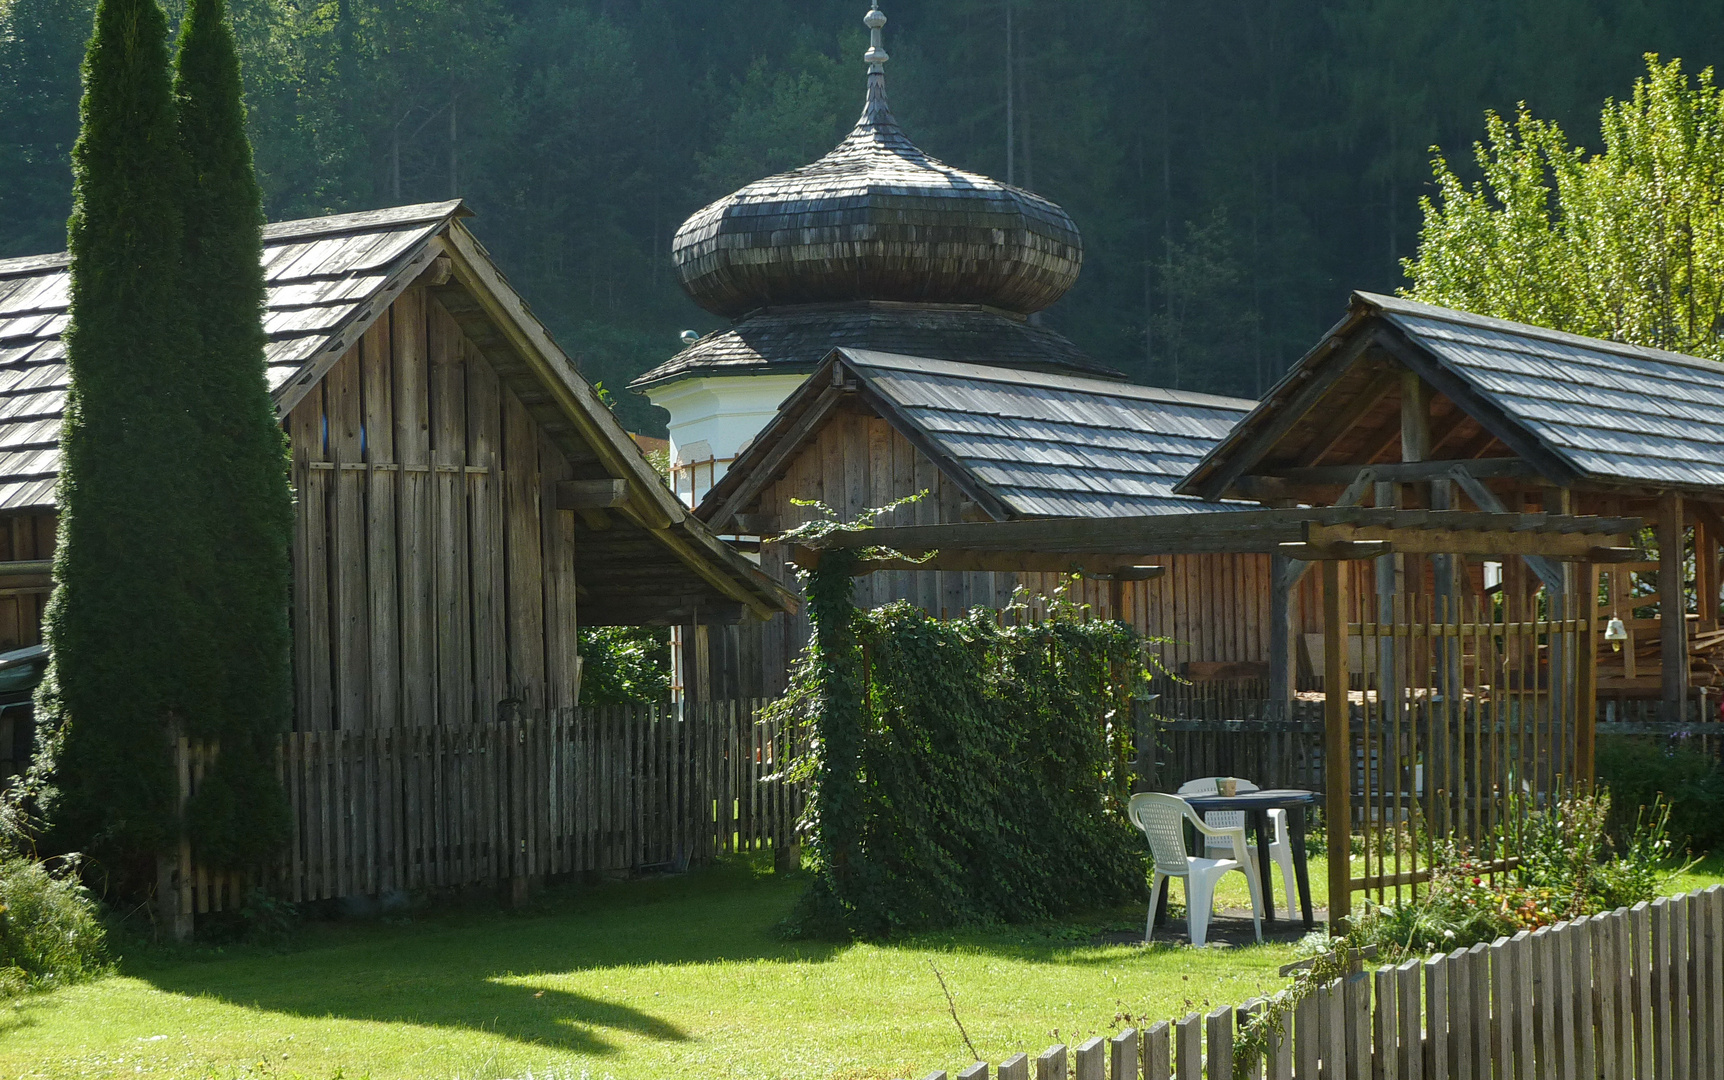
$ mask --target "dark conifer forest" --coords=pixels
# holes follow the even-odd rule
[[[1138,381],[1254,396],[1341,314],[1348,289],[1393,290],[1416,241],[1433,145],[1464,164],[1489,109],[1512,113],[1519,101],[1595,149],[1600,104],[1629,92],[1650,51],[1699,72],[1724,53],[1724,7],[1673,0],[1339,0],[887,0],[888,86],[894,110],[910,135],[933,156],[1037,190],[1067,207],[1084,234],[1087,260],[1078,286],[1046,316],[1052,325]],[[671,234],[689,212],[748,180],[809,161],[834,145],[861,110],[865,0],[235,0],[256,162],[272,219],[463,196],[479,215],[473,228],[590,378],[606,383],[631,427],[660,430],[663,418],[621,384],[676,351],[678,331],[718,325],[677,289],[667,253]],[[78,70],[94,0],[0,0],[0,257],[63,249],[71,186],[68,154],[77,130]]]

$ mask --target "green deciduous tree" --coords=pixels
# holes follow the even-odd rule
[[[1561,127],[1522,108],[1512,121],[1490,113],[1485,140],[1475,145],[1474,160],[1483,178],[1469,187],[1441,156],[1434,165],[1439,196],[1423,200],[1425,219],[1417,256],[1405,264],[1415,297],[1424,301],[1588,335],[1724,359],[1724,99],[1708,68],[1693,80],[1683,74],[1678,60],[1663,65],[1652,55],[1630,98],[1607,102],[1602,115],[1603,151],[1591,154],[1570,144]]]
[[[55,781],[47,800],[59,843],[83,847],[124,879],[154,873],[153,861],[177,836],[174,780],[168,739],[190,719],[208,714],[207,644],[191,584],[204,559],[196,524],[205,498],[196,464],[203,444],[182,392],[199,352],[199,336],[181,281],[184,249],[181,202],[189,177],[180,143],[168,62],[166,21],[156,0],[100,0],[85,63],[80,135],[73,151],[74,201],[70,224],[71,322],[64,339],[70,376],[61,441],[60,526],[45,636],[53,660],[39,699],[47,740],[60,742]]]
[[[217,866],[240,866],[262,858],[287,835],[287,803],[271,767],[278,736],[288,725],[292,711],[289,553],[293,516],[284,439],[266,383],[262,315],[266,290],[261,265],[263,209],[247,135],[239,59],[222,0],[191,0],[181,27],[174,84],[189,181],[183,189],[184,286],[195,298],[201,349],[185,389],[188,408],[201,429],[202,533],[210,540],[208,561],[197,583],[205,615],[219,632],[211,634],[208,673],[215,683],[210,715],[191,719],[193,732],[219,741],[220,754],[188,810],[188,825],[202,858]]]

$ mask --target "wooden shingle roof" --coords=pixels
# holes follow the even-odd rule
[[[834,408],[844,392],[859,396],[865,405],[888,420],[995,519],[1044,517],[1095,518],[1187,513],[1214,508],[1172,492],[1173,485],[1253,406],[1250,401],[1100,380],[859,350],[836,350],[823,367],[785,401],[773,422],[748,446],[703,501],[698,513],[721,530],[774,476],[775,464],[786,461],[786,443],[808,439],[819,426],[819,410]]]
[[[366,325],[423,271],[438,252],[425,243],[456,217],[467,213],[458,200],[267,225],[265,232],[267,374],[280,413],[284,415],[360,335]],[[0,261],[0,511],[50,506],[59,465],[58,437],[68,378],[61,335],[68,324],[69,288],[68,257],[64,253]]]
[[[432,292],[584,479],[613,478],[627,482],[627,500],[616,509],[618,524],[581,547],[583,608],[602,622],[660,622],[751,611],[762,616],[794,607],[794,597],[712,533],[677,500],[599,398],[459,219],[469,215],[460,200],[273,224],[265,228],[263,257],[268,293],[264,321],[268,378],[279,416],[285,417],[399,295],[439,261],[447,268],[426,279]],[[0,261],[0,512],[52,508],[68,372],[61,335],[68,321],[68,261],[64,254]],[[625,574],[647,568],[656,571],[658,607],[643,603]]]
[[[851,303],[769,309],[705,337],[631,383],[635,390],[693,377],[810,372],[835,348],[858,349],[1037,371],[1061,371],[1104,378],[1123,378],[1123,374],[1090,358],[1061,334],[1020,317],[978,305],[929,305],[868,301]]]
[[[1486,456],[1514,455],[1548,484],[1636,491],[1684,490],[1716,494],[1724,485],[1724,364],[1680,354],[1577,335],[1386,296],[1355,292],[1349,313],[1180,484],[1179,491],[1213,498],[1236,492],[1241,477],[1268,468],[1312,463],[1279,459],[1302,442],[1301,432],[1320,433],[1343,408],[1331,399],[1377,355],[1413,372],[1497,441]]]

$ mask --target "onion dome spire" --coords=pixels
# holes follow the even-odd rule
[[[1055,204],[1033,193],[942,164],[917,148],[900,129],[886,102],[883,35],[886,18],[876,1],[863,19],[870,31],[865,106],[855,127],[839,146],[815,163],[748,185],[695,213],[677,230],[672,252],[681,284],[697,304],[733,319],[764,307],[879,300],[926,304],[983,305],[1023,316],[1053,304],[1074,283],[1082,262],[1081,238],[1069,216]]]

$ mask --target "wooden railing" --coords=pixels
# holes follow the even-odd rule
[[[1372,972],[1357,971],[1297,998],[1262,999],[1090,1040],[1074,1049],[1059,1044],[1035,1056],[1017,1053],[997,1063],[998,1080],[1003,1080],[1199,1080],[1487,1080],[1491,1077],[1562,1080],[1715,1080],[1724,1057],[1724,885],[1573,921]],[[1272,1009],[1266,1051],[1248,1053],[1239,1031],[1256,1013]],[[991,1067],[979,1062],[957,1073],[958,1080],[987,1080]],[[947,1072],[936,1071],[926,1080],[947,1080]]]
[[[260,877],[213,874],[200,867],[189,844],[182,845],[176,882],[182,914],[220,911],[237,904],[246,887],[264,880],[293,901],[536,880],[547,875],[689,867],[725,853],[791,845],[803,793],[775,778],[796,751],[791,732],[779,730],[760,715],[761,701],[723,701],[679,711],[668,705],[580,709],[545,718],[459,726],[289,733],[282,741],[277,770],[292,809],[292,838],[279,865]],[[182,799],[190,799],[218,748],[181,740],[177,749]]]

